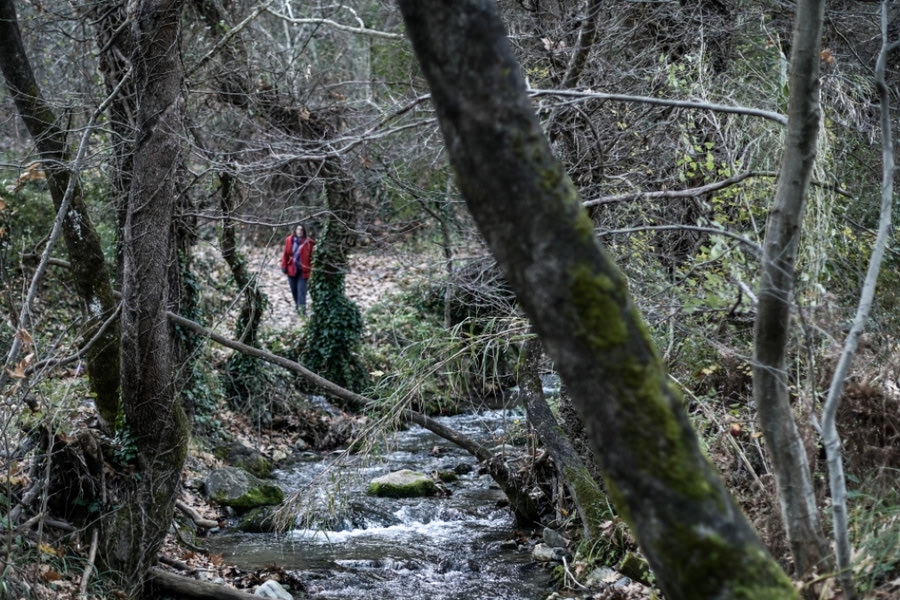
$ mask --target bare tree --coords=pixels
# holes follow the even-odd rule
[[[505,31],[490,1],[400,1],[414,49],[430,86],[451,161],[466,202],[580,410],[616,506],[631,526],[668,598],[728,598],[795,597],[797,591],[765,549],[699,449],[696,438],[628,291],[622,274],[595,240],[592,226],[567,175],[553,157],[525,92],[523,75],[507,43]]]
[[[795,272],[794,267],[799,242],[803,211],[816,153],[817,134],[819,129],[819,81],[820,45],[825,2],[821,0],[803,0],[798,2],[791,56],[790,97],[787,132],[776,196],[767,222],[757,316],[755,326],[755,359],[753,381],[753,393],[767,446],[772,455],[782,514],[798,576],[805,577],[815,569],[826,555],[826,547],[818,513],[807,454],[797,427],[789,396],[786,360]]]
[[[71,265],[71,273],[86,321],[84,340],[96,339],[87,349],[86,355],[89,376],[100,416],[107,426],[114,428],[119,405],[119,327],[117,322],[103,327],[104,322],[114,313],[116,304],[99,237],[88,212],[78,180],[78,173],[71,172],[68,162],[70,158],[66,132],[59,124],[58,117],[43,97],[34,75],[23,44],[14,5],[12,0],[0,0],[0,66],[20,114],[38,149],[43,168],[47,174],[50,192],[57,211],[66,200],[62,230]]]

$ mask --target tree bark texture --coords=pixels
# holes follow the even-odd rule
[[[815,158],[820,115],[818,78],[820,58],[820,46],[825,0],[802,0],[797,4],[790,64],[790,95],[785,145],[774,203],[767,221],[755,333],[755,357],[753,373],[753,394],[767,448],[771,455],[782,513],[798,577],[803,577],[811,573],[827,552],[819,519],[808,459],[793,413],[788,390],[787,355],[796,257],[805,202]]]
[[[42,96],[25,50],[12,0],[0,0],[0,66],[19,113],[35,143],[47,176],[48,185],[56,210],[60,209],[72,176],[67,162],[68,154],[66,135],[52,109]],[[90,219],[80,186],[76,180],[69,202],[69,208],[63,221],[62,232],[70,260],[72,277],[86,321],[84,340],[90,340],[116,308],[110,276],[104,259],[100,238]],[[87,368],[92,390],[96,395],[96,404],[102,420],[110,427],[114,427],[119,405],[119,327],[117,323],[106,328],[86,353]]]
[[[149,567],[153,565],[172,517],[188,440],[188,423],[175,394],[173,379],[172,344],[167,316],[169,267],[174,258],[172,250],[172,221],[175,205],[174,176],[180,153],[175,128],[179,122],[181,77],[178,54],[180,2],[168,0],[144,0],[138,3],[134,25],[135,53],[132,58],[138,91],[138,128],[133,161],[134,169],[128,202],[123,249],[122,348],[122,391],[126,424],[138,450],[137,471],[117,510],[104,518],[104,561],[107,568],[117,573],[124,589],[136,597]]]
[[[542,353],[539,339],[531,338],[523,345],[521,363],[517,371],[517,376],[522,402],[526,409],[528,421],[535,429],[544,447],[549,453],[575,505],[582,522],[585,540],[589,541],[599,539],[601,534],[601,524],[604,518],[600,510],[605,504],[603,492],[554,416],[543,394],[543,386],[538,373],[538,367]]]
[[[84,3],[81,8],[95,28],[99,70],[107,93],[122,85],[121,91],[113,100],[107,113],[109,128],[113,134],[114,142],[111,146],[110,166],[111,198],[115,205],[117,218],[116,256],[116,284],[121,291],[123,260],[124,230],[133,169],[133,151],[137,114],[137,90],[134,78],[121,84],[129,76],[130,58],[134,53],[133,38],[127,25],[129,16],[126,2],[121,0],[106,3]]]
[[[559,372],[583,418],[614,503],[632,529],[668,599],[745,598],[792,598],[797,596],[791,582],[768,553],[702,453],[684,410],[679,392],[670,384],[661,360],[628,293],[623,275],[596,241],[592,224],[562,166],[553,156],[526,93],[522,71],[513,56],[493,3],[487,0],[399,0],[413,46],[431,90],[448,153],[467,205]]]

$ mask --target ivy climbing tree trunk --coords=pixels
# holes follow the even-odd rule
[[[110,276],[105,261],[99,236],[88,213],[80,185],[75,181],[62,228],[63,235],[71,265],[71,275],[86,321],[84,341],[90,340],[99,334],[86,353],[87,369],[97,408],[103,423],[114,429],[119,403],[119,324],[114,321],[101,330],[101,326],[112,316],[116,306]],[[12,0],[0,0],[0,64],[8,89],[40,155],[42,167],[47,174],[48,186],[55,206],[59,211],[73,175],[68,166],[67,132],[60,128],[57,116],[42,95],[26,54]]]
[[[625,278],[596,241],[592,225],[574,187],[550,149],[525,91],[523,74],[513,55],[491,0],[399,0],[412,45],[430,87],[450,160],[469,208],[581,413],[616,507],[630,525],[668,599],[743,598],[796,598],[792,582],[771,558],[700,449],[676,389],[670,383],[661,360],[628,293]]]
[[[128,200],[123,257],[124,276],[122,298],[122,392],[126,425],[137,449],[136,472],[121,486],[118,506],[104,516],[101,561],[131,597],[137,597],[149,568],[155,563],[161,543],[170,525],[187,448],[189,425],[175,393],[170,329],[167,318],[167,304],[170,299],[169,270],[174,262],[172,221],[176,202],[174,175],[180,160],[179,144],[175,129],[180,121],[180,89],[181,79],[178,45],[181,2],[170,0],[143,0],[137,3],[133,26],[135,52],[132,59],[138,92],[138,127],[134,150],[132,185]]]
[[[352,182],[337,159],[328,159],[323,166],[327,199],[328,216],[321,237],[317,240],[310,283],[310,294],[314,311],[309,327],[308,339],[313,341],[304,348],[303,361],[310,369],[346,388],[358,392],[368,383],[368,375],[358,355],[363,331],[363,321],[359,307],[347,297],[345,291],[345,280],[348,267],[348,251],[353,233],[349,225],[353,223],[355,202]]]
[[[786,138],[775,198],[767,223],[755,332],[755,357],[753,373],[753,394],[767,448],[771,455],[783,518],[798,577],[805,577],[814,570],[826,554],[825,539],[819,520],[808,459],[794,416],[789,397],[787,367],[787,351],[790,328],[795,259],[800,236],[802,217],[815,157],[820,114],[818,80],[824,0],[800,0],[797,5],[790,63],[790,94]]]

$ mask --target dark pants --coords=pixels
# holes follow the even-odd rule
[[[289,283],[293,299],[297,307],[306,307],[307,286],[308,280],[298,275],[297,277],[292,277],[288,276]]]

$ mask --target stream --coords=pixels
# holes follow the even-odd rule
[[[376,456],[349,456],[335,465],[335,455],[304,454],[274,475],[288,494],[295,491],[306,506],[298,511],[309,524],[281,534],[228,533],[208,539],[209,548],[243,569],[254,571],[276,564],[304,582],[311,599],[387,600],[411,597],[450,600],[535,600],[547,597],[552,587],[549,570],[535,564],[528,551],[517,549],[514,540],[516,531],[511,512],[502,506],[504,497],[489,476],[478,474],[477,462],[471,455],[417,425],[385,437]],[[404,468],[428,473],[441,470],[455,470],[460,479],[445,484],[448,496],[402,499],[367,496],[366,487],[370,479]],[[501,444],[514,422],[525,418],[518,410],[494,410],[439,418],[440,422],[488,445]]]

